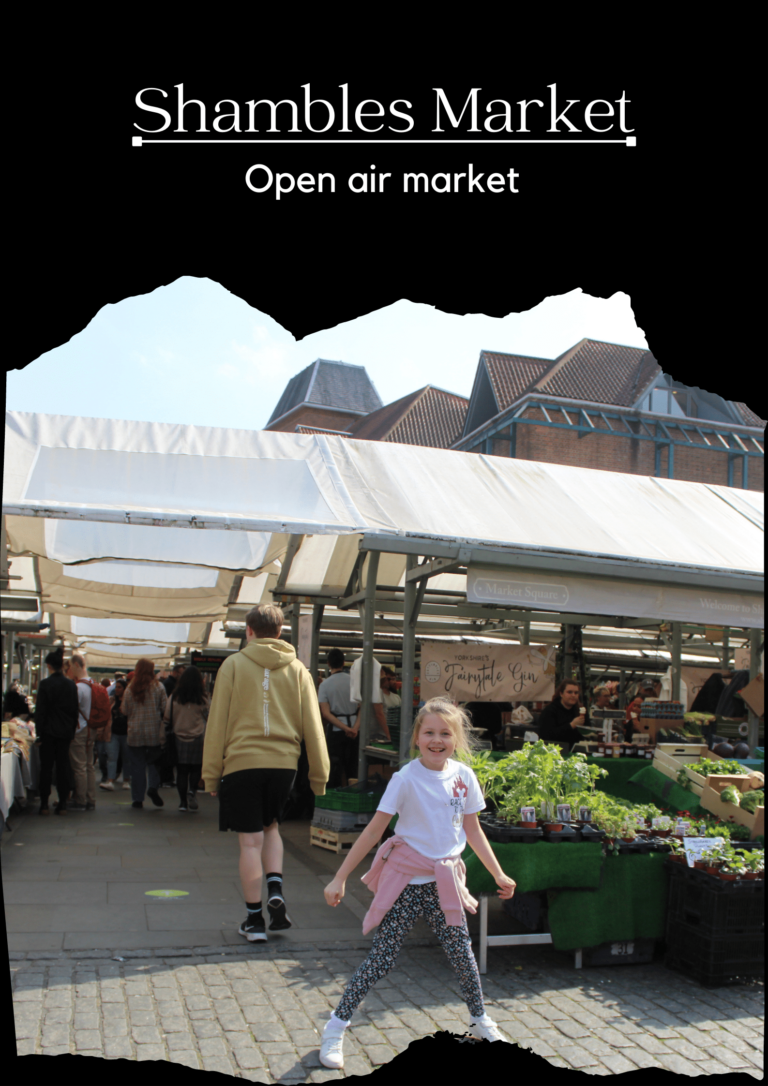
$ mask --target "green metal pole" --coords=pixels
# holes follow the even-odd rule
[[[680,701],[681,687],[681,663],[682,633],[681,624],[675,621],[672,625],[671,661],[672,673],[672,701]]]
[[[368,554],[368,566],[366,582],[363,621],[363,649],[361,687],[361,697],[358,774],[359,780],[367,780],[367,759],[365,748],[369,741],[371,730],[373,683],[373,647],[375,620],[375,606],[376,586],[380,552],[371,550]]]
[[[750,632],[750,665],[749,670],[750,682],[759,674],[759,647],[764,636],[764,632],[753,628]],[[755,713],[749,708],[748,713],[748,731],[747,742],[751,749],[759,744],[759,720]]]
[[[415,637],[417,616],[416,611],[417,585],[415,581],[406,579],[404,590],[402,670],[400,733],[400,760],[404,761],[408,755],[412,730],[413,710],[413,697],[415,666]],[[406,559],[406,575],[418,565],[417,555],[407,554]]]

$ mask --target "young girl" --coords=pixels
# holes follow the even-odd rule
[[[516,883],[504,874],[480,826],[477,815],[486,805],[473,770],[452,757],[456,751],[469,755],[468,718],[464,712],[443,699],[431,699],[419,712],[414,723],[411,752],[420,754],[393,776],[380,802],[377,813],[355,843],[331,883],[324,889],[327,903],[336,907],[344,896],[346,878],[380,838],[395,813],[399,816],[395,835],[378,849],[371,870],[362,878],[374,891],[375,897],[363,922],[363,933],[380,924],[369,955],[355,973],[324,1030],[319,1061],[329,1068],[343,1068],[343,1037],[352,1015],[371,987],[393,967],[404,939],[419,916],[424,914],[457,973],[461,990],[470,1012],[470,1033],[479,1040],[504,1041],[495,1024],[485,1012],[479,973],[471,945],[463,907],[476,912],[477,901],[466,891],[464,865],[460,858],[467,842],[498,884],[500,898],[512,897]]]

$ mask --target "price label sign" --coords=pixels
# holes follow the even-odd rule
[[[571,804],[558,804],[556,808],[557,816],[558,821],[565,822],[570,822],[571,818]]]
[[[695,860],[700,860],[703,852],[715,847],[723,845],[723,837],[687,837],[684,841],[684,847],[688,866],[692,867]]]

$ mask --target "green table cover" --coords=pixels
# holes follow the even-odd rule
[[[555,949],[564,951],[597,946],[607,942],[646,938],[658,939],[664,937],[669,878],[665,866],[666,853],[605,856],[597,843],[556,843],[540,841],[534,844],[490,844],[503,870],[516,881],[519,893],[548,891],[550,928]],[[467,887],[473,895],[497,892],[496,883],[469,847],[462,854],[467,870]]]
[[[652,796],[651,801],[659,807],[688,812],[694,816],[702,816],[708,813],[701,806],[700,799],[695,792],[686,790],[652,766],[646,766],[633,777],[629,786],[640,786]]]
[[[632,779],[637,776],[639,770],[651,764],[650,760],[626,757],[615,758],[597,757],[589,755],[586,764],[598,766],[607,770],[609,776],[599,778],[596,784],[596,789],[616,797],[639,803],[649,803],[654,802],[653,796],[644,788],[637,783],[631,783]]]
[[[519,892],[541,891],[558,888],[596,889],[600,881],[600,872],[603,861],[602,848],[598,842],[554,843],[541,840],[534,843],[517,843],[503,844],[489,842],[503,870],[515,879]],[[495,893],[498,888],[493,878],[468,845],[463,855],[467,871],[467,886],[471,894]]]
[[[602,881],[597,891],[555,891],[548,894],[550,928],[555,949],[563,951],[596,946],[606,943],[643,938],[660,939],[665,935],[669,875],[664,853],[608,856],[602,869]]]

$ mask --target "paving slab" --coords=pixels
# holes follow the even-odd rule
[[[55,900],[59,905],[107,906],[107,885],[100,883],[95,886],[77,882],[56,885]],[[4,879],[3,895],[6,905],[39,906],[43,897],[48,901],[52,900],[50,894],[41,890],[40,880],[8,880],[7,886]]]

